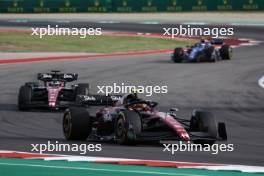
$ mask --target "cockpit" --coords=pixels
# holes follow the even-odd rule
[[[137,94],[135,93],[131,93],[133,94],[128,94],[123,96],[117,103],[117,104],[125,106],[127,108],[139,111],[149,111],[154,108],[158,104],[155,102],[149,101],[142,99],[138,98]]]
[[[60,81],[53,81],[45,83],[48,85],[46,86],[53,87],[59,87],[64,85],[64,83]]]

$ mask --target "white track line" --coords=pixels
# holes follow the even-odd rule
[[[230,25],[237,26],[264,26],[264,24],[260,23],[230,23]]]
[[[100,21],[96,23],[107,24],[116,24],[121,22],[118,21]]]
[[[154,21],[147,21],[143,22],[139,22],[136,24],[160,24],[160,22]]]
[[[203,22],[185,22],[180,24],[189,25],[207,25],[209,23]]]
[[[33,167],[49,168],[60,169],[64,169],[81,170],[97,171],[108,172],[126,173],[144,174],[157,175],[162,175],[179,176],[205,176],[203,175],[192,174],[180,173],[167,173],[161,172],[143,171],[125,170],[106,169],[91,168],[83,167],[76,167],[58,166],[41,165],[35,164],[27,164],[9,163],[0,163],[0,165],[15,166]]]
[[[258,81],[259,86],[263,88],[264,88],[264,76],[262,76]]]
[[[153,160],[147,160],[133,159],[119,158],[99,157],[80,156],[66,155],[46,154],[47,156],[45,157],[38,157],[26,158],[29,159],[42,159],[47,161],[58,160],[63,161],[63,160],[71,162],[73,161],[76,162],[76,161],[83,162],[83,161],[88,162],[92,162],[109,161],[114,161],[112,162],[121,161],[153,161],[157,162],[184,163],[190,163],[188,162],[171,161]],[[222,171],[220,170],[235,171],[240,171],[246,173],[264,173],[264,167],[262,166],[255,166],[241,165],[225,164],[221,164],[217,166],[187,166],[177,167],[179,168],[183,168],[202,169],[213,170],[217,170]],[[3,153],[15,153],[20,154],[18,153],[25,154],[32,154],[34,153],[24,152],[14,151],[4,150],[0,150],[0,154]],[[210,163],[195,163],[198,164],[212,164]],[[187,175],[190,176],[196,176],[194,175]],[[264,82],[264,75],[263,77],[262,76]],[[55,155],[51,157],[50,156],[50,155]],[[9,164],[14,164],[12,163],[6,163]],[[45,156],[45,154],[43,154],[43,156]],[[46,165],[43,166],[46,167]]]
[[[57,21],[57,23],[70,23],[70,21],[68,20],[61,20]]]
[[[210,170],[214,170],[221,171],[221,170],[230,171],[238,170],[245,173],[263,173],[264,171],[264,167],[258,166],[254,166],[238,165],[226,165],[224,166],[200,166],[194,167],[198,169],[198,168]]]
[[[27,23],[29,21],[25,19],[20,19],[18,20],[9,20],[8,22],[21,23]]]

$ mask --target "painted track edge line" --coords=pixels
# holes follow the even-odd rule
[[[44,165],[36,164],[29,164],[11,163],[1,163],[0,161],[0,165],[16,166],[33,167],[51,168],[56,169],[65,169],[80,170],[84,170],[95,171],[100,172],[98,171],[105,172],[112,172],[127,173],[144,174],[161,175],[179,176],[205,176],[203,175],[192,174],[176,173],[166,173],[162,172],[146,171],[127,170],[124,170],[108,169],[90,168],[86,167],[77,167],[59,166]]]
[[[42,154],[26,152],[10,151],[8,151],[0,150],[0,158],[10,158],[33,159],[41,159],[49,161],[56,160],[63,160],[71,162],[72,161],[87,162],[91,162],[105,164],[110,164],[133,165],[140,165],[156,167],[168,167],[183,168],[204,169],[208,170],[229,171],[238,171],[248,173],[264,173],[264,167],[262,166],[255,166],[239,165],[227,164],[205,163],[182,162],[176,161],[172,161],[150,160],[131,159],[119,158],[98,157],[78,156],[67,155],[53,154]]]
[[[264,88],[264,76],[262,76],[258,81],[259,86],[263,88]]]

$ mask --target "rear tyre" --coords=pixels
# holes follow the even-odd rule
[[[213,51],[215,50],[213,46],[208,47],[210,48],[205,49],[204,54],[205,52],[205,57],[206,61],[213,62],[217,61],[216,60],[216,53]]]
[[[126,110],[122,112],[120,112],[119,116],[116,121],[115,129],[116,139],[117,137],[117,142],[122,145],[132,145],[136,144],[138,134],[140,134],[142,130],[142,124],[140,115],[137,112],[133,111]]]
[[[75,100],[76,100],[78,95],[89,95],[89,84],[85,83],[82,83],[78,84],[78,85],[75,90]]]
[[[208,133],[211,138],[215,139],[217,138],[218,130],[215,117],[211,112],[200,110],[194,110],[191,118],[190,125],[190,130],[194,132],[203,132]],[[211,145],[215,143],[215,140],[209,140],[201,139],[199,140],[195,140],[194,143],[199,144],[203,144],[201,145],[207,144]]]
[[[184,59],[184,50],[181,48],[175,48],[172,58],[172,60],[176,63],[181,63]]]
[[[227,133],[225,123],[221,122],[219,122],[218,125],[218,131],[219,137],[223,140],[227,140]]]
[[[90,134],[92,130],[92,121],[90,117],[89,113],[86,108],[82,107],[69,107],[65,112],[63,118],[63,131],[64,135],[67,140],[86,140],[87,138]]]
[[[29,86],[23,85],[25,86],[21,86],[19,90],[18,99],[18,109],[21,111],[25,111],[30,109],[29,106],[31,102],[32,94],[32,88]]]
[[[220,50],[220,55],[223,60],[230,60],[232,57],[233,52],[231,47],[228,45],[223,45]]]

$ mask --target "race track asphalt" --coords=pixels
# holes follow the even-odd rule
[[[215,63],[185,64],[175,64],[170,61],[170,54],[164,54],[131,56],[58,61],[31,63],[23,63],[7,65],[0,65],[0,150],[6,150],[31,151],[31,144],[45,143],[49,140],[67,143],[63,136],[62,129],[62,112],[41,112],[37,111],[25,112],[19,112],[16,106],[18,89],[24,82],[32,80],[38,72],[46,72],[52,69],[57,69],[67,72],[78,72],[80,77],[79,82],[88,82],[92,87],[92,91],[96,93],[96,85],[109,85],[122,82],[139,85],[168,85],[169,94],[155,95],[150,99],[159,101],[161,110],[167,110],[171,107],[178,107],[180,110],[179,114],[189,118],[193,108],[204,108],[210,110],[217,116],[218,120],[226,123],[228,132],[228,143],[234,144],[235,150],[231,152],[221,152],[216,155],[204,152],[177,152],[174,156],[167,152],[162,152],[163,148],[159,146],[146,145],[128,146],[121,146],[114,144],[102,143],[102,152],[91,152],[87,155],[97,156],[148,159],[224,163],[258,165],[264,165],[264,130],[264,102],[264,90],[257,83],[259,78],[264,75],[264,44],[256,46],[238,48],[234,49],[234,58],[230,61],[223,61]],[[98,24],[109,30],[148,32],[161,32],[162,25],[135,25],[128,23],[119,25],[107,24]],[[236,36],[248,37],[264,41],[263,28],[259,27],[236,27]],[[67,154],[79,155],[75,151]],[[8,26],[0,22],[2,26]],[[92,26],[91,22],[87,25]]]

